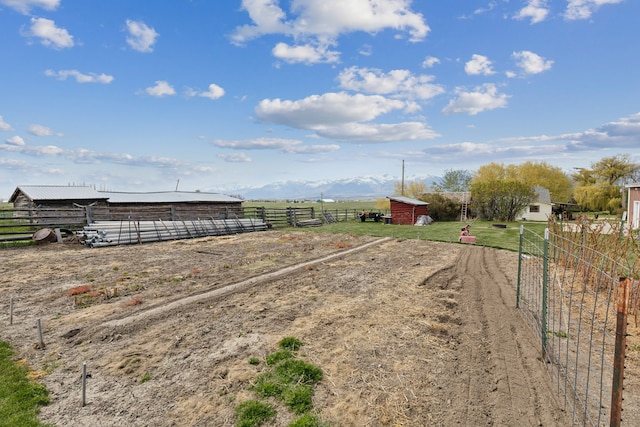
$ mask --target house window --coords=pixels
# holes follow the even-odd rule
[[[529,208],[529,212],[532,213],[539,213],[540,211],[540,206],[538,205],[530,205]]]

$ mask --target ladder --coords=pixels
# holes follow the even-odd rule
[[[462,222],[466,222],[468,218],[468,194],[470,193],[464,192],[462,196],[461,218],[460,221]]]

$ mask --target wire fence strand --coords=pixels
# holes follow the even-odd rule
[[[542,236],[521,227],[518,287],[518,307],[539,338],[543,357],[553,382],[571,415],[572,425],[597,426],[610,425],[616,333],[618,285],[621,278],[637,278],[637,272],[633,267],[638,263],[629,263],[627,254],[616,253],[615,258],[589,245],[590,235],[563,232],[561,228],[551,226]]]

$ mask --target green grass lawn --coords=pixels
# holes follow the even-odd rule
[[[14,353],[7,342],[0,342],[0,426],[13,427],[36,427],[47,426],[36,419],[40,406],[45,405],[49,402],[48,392],[44,386],[28,379],[26,367],[14,361]]]
[[[364,235],[436,241],[454,243],[458,244],[460,229],[467,223],[457,222],[436,222],[428,226],[392,225],[368,221],[364,222],[355,221],[327,224],[320,227],[298,229],[311,232],[340,233],[359,235]],[[539,234],[543,234],[547,222],[520,222],[500,223],[507,224],[507,228],[496,228],[492,226],[497,222],[477,221],[469,222],[471,235],[476,236],[478,245],[514,251],[519,251],[519,241],[520,225],[524,224],[525,228]]]

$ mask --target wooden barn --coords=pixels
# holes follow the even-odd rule
[[[393,197],[388,197],[390,201],[391,221],[392,224],[408,225],[414,225],[420,215],[428,215],[428,207],[429,203],[408,197],[400,196],[395,196]]]
[[[216,193],[175,191],[138,193],[130,192],[113,192],[99,191],[87,186],[18,186],[8,201],[14,205],[15,212],[21,216],[47,217],[54,221],[53,215],[78,216],[72,210],[82,210],[87,222],[121,220],[171,220],[226,219],[242,217],[242,200]]]
[[[73,208],[79,206],[84,206],[90,204],[106,206],[107,202],[108,196],[103,194],[88,186],[47,186],[29,185],[27,186],[18,186],[10,197],[9,202],[13,204],[14,209],[20,209],[31,210],[39,208]]]
[[[229,219],[242,217],[242,200],[217,193],[169,191],[167,192],[151,192],[145,193],[123,192],[100,192],[108,197],[108,213],[100,208],[91,209],[95,220],[99,220],[102,216],[107,215],[113,220],[124,220],[134,216],[138,219],[145,220],[185,220],[208,219]]]

